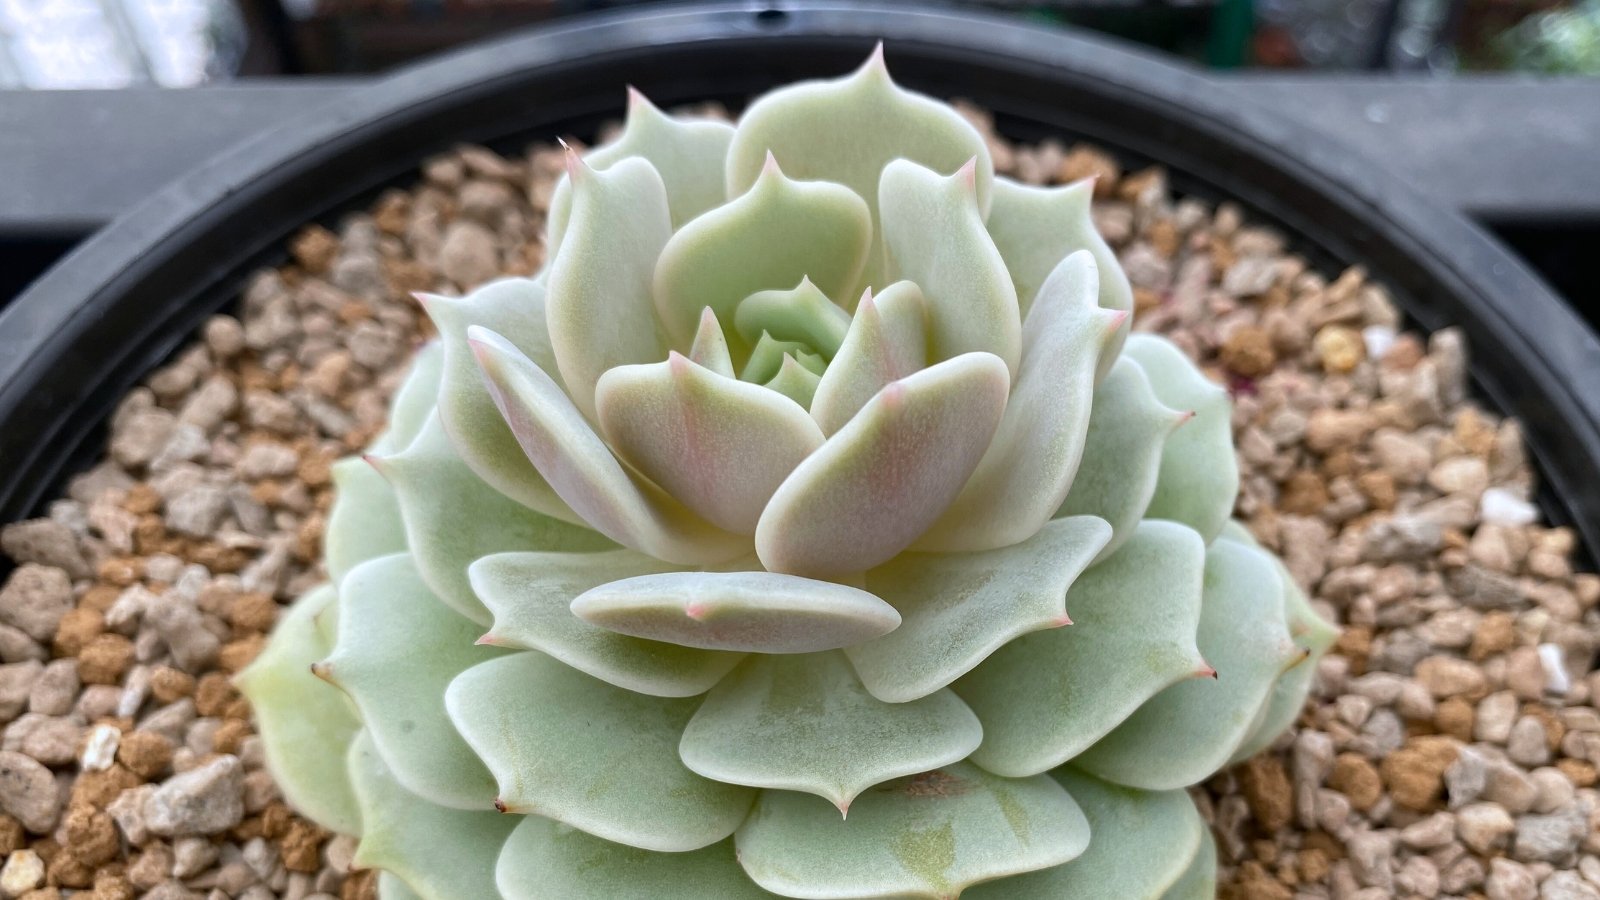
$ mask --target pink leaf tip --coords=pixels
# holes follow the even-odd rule
[[[710,612],[710,608],[708,604],[697,602],[691,602],[685,605],[684,610],[685,614],[690,618],[696,621],[702,621]]]
[[[783,173],[772,149],[767,149],[761,173],[761,175],[771,177],[781,177]]]
[[[1203,678],[1211,678],[1215,680],[1219,677],[1216,669],[1207,663],[1203,663],[1202,666],[1195,671],[1194,677]]]
[[[1074,624],[1069,615],[1064,612],[1062,614],[1053,618],[1050,623],[1050,627],[1057,628]]]

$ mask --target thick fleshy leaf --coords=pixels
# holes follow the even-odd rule
[[[1133,305],[1131,284],[1112,250],[1096,230],[1090,214],[1094,180],[1086,179],[1061,187],[1035,187],[997,176],[988,228],[1012,276],[1023,315],[1029,311],[1039,288],[1062,259],[1081,249],[1091,253],[1099,269],[1098,304],[1103,309],[1132,313]],[[1124,320],[1103,357],[1099,374],[1103,377],[1119,354],[1132,323],[1131,316]]]
[[[422,900],[419,894],[410,887],[403,879],[391,872],[384,870],[379,870],[377,891],[379,900]]]
[[[1144,792],[1107,783],[1067,768],[1051,773],[1077,801],[1087,819],[1092,838],[1088,850],[1068,864],[979,887],[964,896],[970,900],[1144,900],[1159,900],[1184,877],[1191,862],[1202,848],[1205,826],[1185,791]]]
[[[624,128],[617,138],[583,155],[583,162],[594,170],[604,170],[626,158],[638,156],[648,160],[659,172],[666,189],[672,225],[675,230],[703,212],[724,202],[725,160],[734,129],[730,124],[712,119],[666,115],[637,90],[630,88]],[[571,215],[571,183],[564,175],[552,194],[548,214],[547,258],[553,258],[560,247]]]
[[[730,836],[749,810],[755,791],[702,778],[685,768],[676,751],[681,734],[699,701],[650,697],[606,684],[538,652],[522,652],[469,669],[452,683],[445,698],[453,721],[495,775],[500,789],[497,804],[506,812],[547,816],[605,839],[648,850],[679,853],[708,846]]]
[[[735,314],[735,325],[742,339],[753,346],[764,332],[780,340],[800,342],[829,360],[836,354],[850,325],[850,315],[832,301],[806,277],[792,289],[761,291],[751,295],[738,304]]]
[[[882,564],[910,545],[951,503],[976,466],[1003,416],[1010,379],[1003,361],[990,353],[970,353],[931,366],[888,385],[820,449],[803,461],[779,488],[759,520],[755,541],[758,554],[768,570],[820,577],[853,574]]]
[[[868,291],[861,299],[842,345],[821,378],[811,408],[812,414],[827,435],[834,434],[886,385],[924,368],[927,362],[926,307],[920,288],[912,282],[902,281],[890,285],[875,297]]]
[[[468,571],[475,591],[494,615],[494,625],[480,643],[537,650],[618,687],[655,696],[684,697],[704,693],[739,663],[743,654],[703,650],[627,636],[593,625],[571,614],[571,601],[586,591],[618,579],[675,570],[670,566],[630,550],[587,554],[533,553],[496,554],[476,561]]]
[[[407,542],[417,571],[436,595],[458,613],[483,625],[491,618],[467,582],[467,568],[474,560],[491,553],[518,550],[588,551],[610,549],[616,545],[594,531],[537,513],[493,490],[459,460],[437,417],[432,417],[405,452],[372,461],[394,491],[404,524]]]
[[[731,783],[817,794],[845,811],[856,796],[873,785],[958,762],[977,747],[982,735],[976,716],[951,691],[940,691],[910,703],[886,704],[868,693],[842,654],[832,652],[812,655],[753,657],[708,695],[684,732],[680,752],[686,766],[704,776]]]
[[[794,898],[955,898],[971,884],[1060,865],[1082,854],[1090,841],[1089,824],[1069,793],[1047,775],[1017,780],[999,778],[965,762],[956,764],[880,785],[863,793],[852,806],[849,818],[841,822],[836,811],[816,798],[785,791],[766,791],[735,838],[741,863],[752,879],[772,892]]]
[[[774,391],[788,398],[804,408],[809,408],[814,399],[821,377],[791,356],[786,356],[781,365],[779,372],[763,385],[769,390]]]
[[[1096,515],[1110,522],[1114,537],[1101,552],[1100,560],[1110,557],[1134,533],[1155,490],[1165,440],[1172,431],[1188,420],[1187,413],[1176,412],[1158,402],[1142,369],[1130,360],[1119,360],[1096,390],[1080,465],[1068,494],[1055,516]]]
[[[763,508],[777,488],[799,462],[823,444],[824,436],[804,407],[773,390],[722,376],[672,351],[667,362],[614,368],[603,375],[596,394],[598,423],[609,445],[628,463],[704,519],[732,533],[753,534]]]
[[[1240,762],[1264,750],[1291,725],[1304,706],[1318,661],[1337,639],[1339,631],[1317,614],[1282,562],[1273,556],[1284,589],[1284,606],[1291,636],[1304,655],[1303,659],[1291,666],[1277,681],[1266,705],[1258,715],[1258,721],[1232,758],[1231,763]],[[1218,540],[1233,540],[1254,548],[1260,548],[1253,536],[1235,521],[1230,521],[1220,533]]]
[[[867,574],[867,585],[902,613],[902,627],[879,639],[846,650],[869,691],[882,700],[898,703],[924,696],[950,684],[1021,634],[1068,625],[1066,605],[1068,590],[1110,537],[1110,528],[1103,520],[1089,516],[1049,521],[1039,533],[1023,543],[993,551],[959,554],[904,554]]]
[[[521,453],[515,439],[488,392],[467,341],[467,329],[475,324],[497,332],[551,374],[557,371],[545,320],[545,287],[541,280],[509,278],[490,282],[459,299],[420,294],[416,295],[439,332],[443,355],[437,406],[439,419],[459,457],[480,478],[501,493],[534,510],[571,522],[580,522]]]
[[[518,820],[493,811],[469,811],[442,807],[410,791],[387,766],[368,732],[363,731],[355,740],[348,757],[350,775],[360,806],[364,830],[353,860],[357,867],[377,868],[393,874],[399,883],[386,880],[386,890],[408,889],[422,900],[457,900],[495,897],[494,870],[497,856]],[[403,898],[408,895],[401,891],[394,895]]]
[[[757,180],[770,151],[795,178],[822,179],[843,183],[871,205],[876,234],[878,186],[884,167],[894,159],[908,159],[942,173],[952,172],[976,157],[976,190],[980,210],[987,215],[994,169],[985,142],[973,126],[947,105],[925,96],[900,89],[891,81],[880,46],[866,63],[848,77],[804,82],[777,89],[756,100],[741,117],[727,159],[728,196],[737,196]],[[875,250],[873,262],[849,296],[855,296],[865,285],[885,285],[883,261]]]
[[[329,467],[334,491],[334,500],[324,528],[323,559],[330,580],[336,585],[350,569],[363,561],[406,550],[405,529],[399,505],[392,488],[384,477],[361,456],[341,458]]]
[[[1174,684],[1155,696],[1109,734],[1072,761],[1073,766],[1115,783],[1154,790],[1182,787],[1200,782],[1226,763],[1249,734],[1279,675],[1304,654],[1291,640],[1284,614],[1281,581],[1269,555],[1232,541],[1216,541],[1207,551],[1204,592],[1197,641],[1201,653],[1216,671],[1216,678],[1193,678]]]
[[[302,815],[328,830],[346,834],[360,834],[361,821],[345,764],[345,753],[361,726],[348,700],[338,690],[313,676],[309,666],[325,657],[331,647],[317,627],[317,616],[338,600],[334,588],[325,584],[299,599],[281,616],[266,647],[257,658],[234,678],[234,684],[251,703],[267,766],[285,800]]]
[[[720,562],[737,556],[748,549],[748,539],[729,534],[702,520],[651,484],[637,482],[620,464],[573,403],[547,373],[495,333],[473,328],[469,335],[493,397],[528,458],[562,498],[585,521],[602,534],[623,545],[668,562],[691,565]]]
[[[1165,443],[1157,486],[1145,515],[1185,522],[1198,530],[1209,543],[1231,516],[1238,491],[1239,477],[1232,436],[1231,405],[1226,389],[1208,380],[1175,345],[1163,338],[1138,333],[1127,340],[1125,355],[1137,362],[1146,373],[1158,400],[1170,408],[1193,411],[1193,418],[1172,434]]]
[[[932,360],[948,359],[969,352],[988,352],[1000,357],[1015,376],[1021,357],[1021,323],[1015,291],[1003,260],[985,228],[976,190],[973,162],[947,177],[907,160],[898,159],[885,166],[878,191],[882,233],[891,272],[918,285],[925,295],[929,316],[929,346]]]
[[[615,366],[659,361],[667,350],[655,320],[650,288],[656,259],[673,234],[666,192],[657,170],[644,158],[625,158],[601,172],[590,169],[569,154],[569,177],[573,186],[572,213],[558,253],[551,258],[546,313],[550,339],[563,382],[573,403],[592,420],[595,412],[594,387],[602,374]],[[698,316],[698,306],[686,324],[691,338]]]
[[[701,309],[708,306],[724,321],[730,321],[741,301],[759,291],[790,289],[807,276],[826,297],[846,296],[855,286],[866,260],[873,231],[866,202],[849,188],[826,181],[794,181],[770,162],[745,193],[683,226],[661,252],[654,276],[654,297],[661,320],[676,345],[686,345],[693,335]]]
[[[1217,849],[1210,830],[1202,824],[1200,845],[1188,868],[1175,884],[1163,894],[1161,900],[1213,900],[1216,896],[1218,861]]]
[[[797,341],[780,340],[763,331],[757,340],[740,374],[740,380],[756,384],[765,384],[780,373],[785,359],[802,361],[819,375],[825,370],[826,364],[821,357],[809,351],[807,345]]]
[[[847,646],[887,634],[900,624],[900,616],[894,608],[869,592],[842,584],[764,571],[674,572],[640,576],[610,582],[584,593],[572,602],[571,611],[586,622],[627,635],[705,649],[785,654],[817,652]]]
[[[437,403],[445,365],[444,341],[436,339],[425,343],[413,356],[406,378],[396,392],[390,404],[388,425],[367,449],[371,453],[386,453],[400,451],[411,442],[432,413]]]
[[[1054,514],[1069,491],[1079,467],[1091,413],[1097,359],[1123,313],[1102,311],[1093,303],[1097,274],[1088,254],[1076,254],[1061,263],[1046,282],[1028,318],[1021,366],[1000,426],[977,469],[942,518],[914,545],[920,550],[947,552],[986,550],[1018,543],[1035,533]]]
[[[345,691],[354,702],[376,748],[396,779],[431,803],[463,809],[489,809],[494,798],[494,782],[486,768],[458,734],[445,713],[445,687],[468,666],[505,654],[503,650],[473,645],[482,628],[445,607],[427,588],[407,555],[398,554],[363,563],[349,573],[340,587],[341,628],[330,657],[316,666],[316,673]]]
[[[1140,524],[1133,537],[1113,556],[1082,573],[1066,592],[1065,606],[1075,623],[1069,627],[1027,635],[1005,645],[953,687],[976,710],[984,727],[984,744],[973,754],[973,761],[996,773],[1019,777],[1045,771],[1072,758],[1108,733],[1159,691],[1206,668],[1195,642],[1201,611],[1205,548],[1197,533],[1183,525],[1152,520]]]
[[[729,378],[736,378],[729,350],[722,327],[715,313],[709,307],[702,310],[700,324],[691,347],[689,358],[696,363],[712,371]]]
[[[693,852],[663,853],[635,848],[602,839],[539,815],[526,815],[506,843],[495,869],[500,898],[511,900],[749,900],[773,897],[749,880],[737,863],[731,838]]]

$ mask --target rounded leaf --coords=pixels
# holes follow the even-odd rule
[[[676,853],[653,852],[607,841],[541,816],[526,815],[508,840],[495,868],[500,895],[507,900],[754,900],[773,897],[749,880],[737,863],[731,838],[696,851]]]

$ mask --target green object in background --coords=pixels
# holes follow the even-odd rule
[[[1530,17],[1500,36],[1495,43],[1507,66],[1517,70],[1554,74],[1577,74],[1600,75],[1600,0],[1587,0],[1569,9],[1538,14]]]

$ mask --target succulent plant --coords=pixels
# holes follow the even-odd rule
[[[1037,189],[997,177],[981,135],[949,107],[894,85],[879,52],[851,76],[781,88],[756,100],[735,124],[668,117],[635,92],[621,137],[570,163],[549,209],[548,264],[537,278],[494,281],[461,298],[423,297],[441,338],[420,352],[370,453],[338,463],[325,547],[330,584],[297,601],[239,684],[254,704],[269,766],[293,807],[330,830],[360,836],[356,863],[381,869],[384,897],[491,898],[1201,897],[1211,894],[1215,862],[1207,829],[1183,788],[1266,747],[1300,710],[1316,657],[1333,639],[1279,562],[1229,519],[1238,487],[1227,394],[1163,338],[1130,333],[1131,288],[1090,219],[1091,182]]]

